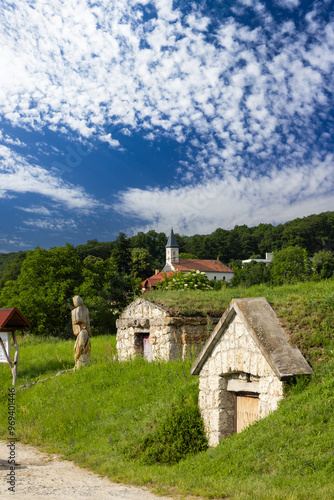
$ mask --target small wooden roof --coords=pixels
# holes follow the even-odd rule
[[[210,336],[192,367],[191,372],[194,375],[199,374],[203,366],[210,356],[213,350],[224,334],[229,323],[233,318],[236,313],[243,322],[252,338],[269,364],[280,380],[286,380],[296,375],[303,374],[313,374],[312,370],[298,348],[292,347],[288,342],[287,334],[281,326],[275,313],[265,298],[262,297],[258,298],[254,298],[232,299],[231,303],[218,323]]]
[[[4,308],[0,309],[0,330],[5,331],[10,331],[21,330],[25,328],[29,328],[31,325],[24,317],[16,307],[12,308]]]

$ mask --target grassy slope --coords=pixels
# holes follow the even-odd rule
[[[147,299],[168,308],[175,315],[208,315],[220,317],[230,302],[232,298],[253,297],[265,297],[272,306],[279,317],[290,338],[291,343],[299,347],[309,362],[317,362],[323,358],[325,346],[332,341],[334,328],[334,279],[324,281],[300,283],[278,287],[272,287],[264,285],[260,285],[247,288],[227,288],[221,291],[204,292],[196,291],[155,292],[147,295]]]
[[[285,313],[285,320],[293,331],[304,331],[298,324],[305,322],[305,333],[300,339],[312,357],[313,347],[307,345],[308,336],[318,340],[318,349],[324,361],[313,365],[316,372],[308,386],[291,388],[287,397],[276,412],[243,432],[224,441],[217,447],[187,458],[174,465],[146,465],[139,459],[130,459],[126,451],[138,441],[170,407],[172,401],[182,393],[197,395],[198,378],[189,375],[191,362],[147,363],[141,360],[127,363],[117,363],[114,359],[114,337],[93,338],[93,365],[76,373],[69,373],[17,393],[17,437],[23,441],[42,446],[119,481],[144,484],[161,492],[200,495],[210,498],[261,499],[334,499],[334,485],[332,479],[334,471],[334,350],[329,342],[331,319],[333,282],[325,282],[322,287],[303,285],[278,289],[259,289],[258,295],[265,296],[273,303],[272,297]],[[73,341],[41,342],[31,338],[22,343],[19,370],[19,385],[37,376],[42,378],[61,369],[72,367]],[[8,366],[0,365],[1,382],[0,431],[2,436],[6,436],[6,387],[10,386],[10,372]],[[308,325],[314,316],[318,318],[313,327]],[[248,295],[256,292],[247,289]]]

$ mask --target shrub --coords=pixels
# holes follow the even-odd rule
[[[168,276],[170,277],[165,276],[163,282],[159,283],[158,288],[166,289],[171,290],[190,290],[188,289],[197,290],[213,290],[213,283],[209,280],[204,272],[192,270],[188,273],[176,272]]]
[[[194,454],[207,449],[207,440],[205,435],[202,421],[197,403],[197,396],[191,394],[187,396],[182,395],[176,398],[167,411],[160,409],[155,418],[148,426],[148,430],[137,443],[132,445],[125,450],[125,454],[129,455],[133,459],[137,459],[141,462],[150,465],[155,463],[168,464],[176,463],[190,454]]]

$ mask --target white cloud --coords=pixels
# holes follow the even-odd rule
[[[173,214],[185,231],[189,226],[205,232],[218,224],[232,225],[238,222],[260,220],[258,216],[271,217],[278,213],[292,213],[306,206],[328,205],[329,191],[320,192],[320,185],[304,158],[313,158],[319,175],[321,162],[316,158],[331,139],[322,134],[322,146],[318,140],[320,123],[328,118],[332,108],[334,51],[334,21],[323,21],[319,13],[322,2],[315,2],[305,17],[305,26],[299,29],[292,21],[276,22],[263,1],[241,0],[237,6],[246,12],[251,8],[254,21],[261,20],[253,29],[230,16],[216,20],[215,32],[208,33],[212,19],[204,13],[200,3],[190,4],[185,16],[172,0],[136,1],[36,0],[31,4],[23,0],[16,0],[14,8],[7,2],[0,15],[0,114],[13,125],[38,130],[48,127],[55,132],[76,134],[82,139],[94,137],[121,151],[122,145],[109,131],[113,125],[126,135],[140,131],[148,141],[161,137],[171,137],[180,144],[194,139],[179,169],[181,182],[190,184],[178,189],[152,190],[129,190],[120,195],[118,210],[169,227],[168,217]],[[0,174],[1,188],[0,196],[9,196],[13,193],[37,192],[71,208],[91,209],[99,204],[81,188],[66,183],[39,166],[32,165],[21,157],[6,153]],[[288,9],[298,8],[300,0],[277,0],[277,4]],[[144,8],[157,13],[145,20]],[[192,185],[194,178],[201,182],[201,189]],[[331,184],[331,167],[326,182]],[[303,195],[297,189],[303,185]]]
[[[67,219],[59,218],[57,219],[31,219],[23,221],[24,224],[32,228],[45,230],[60,231],[71,229],[77,229],[77,222],[73,219]]]
[[[326,93],[334,88],[330,77],[334,61],[331,41],[332,23],[306,45],[305,33],[296,31],[292,22],[275,25],[268,14],[263,14],[264,5],[260,1],[253,4],[255,11],[264,15],[263,28],[250,29],[231,18],[221,21],[216,33],[217,45],[204,37],[201,30],[206,30],[210,20],[198,8],[183,19],[181,10],[173,8],[172,0],[158,0],[154,2],[159,17],[143,22],[141,13],[145,3],[96,1],[92,8],[83,0],[64,1],[60,0],[36,0],[33,7],[23,0],[18,0],[14,9],[8,8],[5,16],[0,17],[2,52],[0,56],[0,112],[13,124],[39,129],[46,125],[55,131],[71,130],[85,138],[95,135],[115,148],[120,148],[119,141],[104,131],[109,124],[121,124],[127,132],[144,127],[148,138],[160,128],[182,143],[194,130],[201,135],[211,134],[227,143],[232,161],[236,153],[235,142],[243,143],[247,131],[262,150],[273,147],[277,140],[275,128],[294,127],[295,119],[302,115],[306,126],[312,126],[312,116],[319,106],[326,106]],[[258,99],[262,102],[254,107],[244,106],[244,99],[249,103]],[[297,0],[280,0],[281,4],[297,6]],[[284,142],[284,132],[279,139]]]
[[[30,164],[20,155],[15,153],[5,146],[0,146],[0,184],[1,186],[0,197],[4,197],[27,193],[36,193],[57,202],[70,209],[89,211],[101,205],[92,197],[85,192],[83,188],[71,184],[60,179],[40,166]]]
[[[300,5],[300,0],[276,0],[276,2],[280,7],[292,10],[296,8]]]
[[[106,142],[113,148],[116,149],[123,149],[119,141],[115,139],[112,139],[112,137],[110,133],[109,134],[101,135],[99,138],[101,141]]]
[[[334,195],[334,163],[333,156],[329,155],[323,160],[314,160],[310,163],[280,170],[273,170],[269,175],[234,176],[212,179],[204,184],[172,189],[130,189],[120,194],[118,201],[114,207],[121,214],[146,221],[145,225],[138,224],[133,231],[146,231],[153,227],[159,231],[165,231],[171,224],[182,234],[210,233],[218,227],[229,229],[238,224],[256,225],[262,222],[279,223],[310,214],[333,209]]]
[[[43,206],[33,207],[18,207],[20,206],[16,207],[16,208],[23,211],[27,213],[33,213],[43,215],[50,215],[53,213],[49,209]]]
[[[13,138],[9,135],[8,134],[4,134],[2,130],[0,130],[0,141],[5,142],[3,143],[15,146],[24,147],[27,145],[21,141],[17,138]]]

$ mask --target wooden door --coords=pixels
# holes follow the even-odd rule
[[[153,360],[152,359],[152,355],[151,344],[149,340],[149,335],[144,335],[143,338],[143,353],[145,358],[149,361]]]
[[[236,394],[235,403],[235,432],[238,433],[253,423],[258,420],[259,404],[259,396],[254,394],[244,394],[240,395]]]

